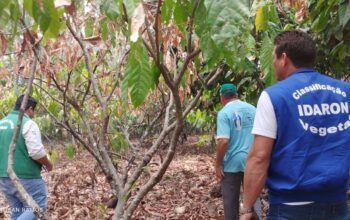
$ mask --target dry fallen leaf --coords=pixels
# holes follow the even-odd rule
[[[70,6],[72,4],[71,0],[55,0],[54,3],[55,7],[58,8],[56,7],[66,6]]]
[[[132,42],[136,42],[139,36],[139,30],[143,24],[145,20],[145,14],[144,9],[142,3],[140,3],[136,8],[134,11],[133,15],[131,19],[131,34],[132,32],[130,39]]]

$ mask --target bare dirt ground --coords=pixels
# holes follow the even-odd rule
[[[192,144],[179,146],[179,151],[167,171],[162,180],[145,198],[141,203],[134,214],[134,219],[223,219],[223,210],[221,198],[214,198],[210,196],[210,192],[216,183],[213,164],[214,161],[213,154],[207,152],[212,150],[207,147],[197,147]],[[59,152],[58,159],[55,165],[55,169],[49,173],[43,173],[43,177],[46,181],[48,185],[49,195],[48,200],[49,208],[48,212],[53,219],[65,219],[69,220],[78,219],[110,219],[113,214],[113,210],[107,208],[105,204],[110,199],[109,187],[105,180],[104,176],[99,171],[92,157],[85,151],[80,150],[72,161],[65,157],[64,152]],[[0,194],[0,219],[9,219],[8,207],[4,199]],[[156,168],[157,163],[153,163],[149,169]]]

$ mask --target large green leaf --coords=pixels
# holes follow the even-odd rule
[[[59,11],[55,8],[53,0],[43,0],[44,4],[44,8],[45,14],[46,15],[49,17],[50,17],[50,21],[48,29],[48,32],[45,34],[49,37],[50,37],[54,38],[58,36],[60,29],[61,24]],[[61,11],[61,15],[62,15],[64,10],[62,8]]]
[[[54,1],[52,0],[42,0],[43,7],[41,8],[38,3],[37,1],[30,0],[26,0],[24,3],[24,7],[28,14],[33,17],[36,23],[40,25],[40,28],[44,34],[45,38],[54,38],[58,36],[62,22],[61,22],[60,18],[64,11],[64,9],[60,9],[60,13],[59,14],[59,10],[55,8]]]
[[[8,4],[9,4],[11,0],[1,0],[0,3],[0,12],[5,8],[6,8]]]
[[[106,0],[101,4],[100,9],[101,11],[105,13],[108,18],[112,20],[116,20],[119,15],[119,1],[117,0]]]
[[[151,68],[149,62],[149,58],[148,53],[141,40],[139,40],[136,42],[131,44],[131,49],[127,65],[125,72],[125,76],[123,80],[123,84],[125,83],[130,90],[130,94],[133,105],[136,107],[143,103],[150,89],[154,83],[154,77],[151,71]]]
[[[339,19],[342,26],[345,27],[350,20],[350,3],[345,4],[341,5],[340,4],[339,15]]]
[[[250,31],[249,14],[249,3],[244,0],[205,0],[200,2],[199,6],[196,13],[195,20],[196,27],[195,30],[200,39],[200,45],[203,52],[204,50],[204,57],[206,62],[210,61],[210,63],[215,64],[223,58],[219,54],[226,56],[234,54],[238,46],[238,40],[242,35],[242,34]],[[234,60],[233,56],[229,57],[229,60]],[[206,53],[206,51],[211,51],[210,53]]]
[[[25,9],[28,13],[30,16],[34,17],[33,14],[33,0],[27,0],[25,1],[24,1],[23,5]]]
[[[276,25],[280,23],[277,11],[275,4],[270,3],[268,4],[262,4],[257,10],[255,18],[255,23],[256,31],[265,31],[269,29],[269,24],[271,24],[271,22]]]
[[[175,5],[174,12],[173,16],[175,24],[179,27],[181,31],[184,31],[185,27],[186,26],[188,17],[191,15],[193,4],[192,6],[192,1],[188,0],[177,0]]]
[[[273,51],[274,47],[272,41],[266,34],[262,42],[260,54],[260,59],[261,65],[264,75],[264,81],[266,86],[268,86],[274,84],[276,81],[273,68]]]
[[[317,32],[321,31],[325,28],[329,21],[329,15],[327,11],[325,11],[319,14],[319,15],[314,21],[312,25],[313,30]]]

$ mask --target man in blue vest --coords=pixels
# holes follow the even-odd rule
[[[266,89],[261,95],[258,102],[256,115],[252,132],[255,136],[252,148],[248,155],[246,172],[244,178],[244,203],[241,212],[241,220],[250,219],[253,205],[255,200],[266,183],[269,190],[269,220],[281,219],[296,220],[308,219],[327,220],[345,220],[350,218],[346,200],[347,182],[349,177],[350,155],[350,84],[321,74],[313,69],[316,56],[315,43],[309,35],[299,30],[292,30],[281,33],[275,38],[274,63],[275,75],[280,82]]]
[[[31,97],[29,97],[22,123],[14,155],[14,163],[13,168],[23,186],[26,190],[43,210],[47,210],[47,187],[40,174],[42,168],[51,171],[53,167],[46,155],[41,139],[41,133],[36,123],[32,120],[37,102]],[[37,219],[33,211],[24,201],[20,196],[18,192],[9,178],[7,173],[8,153],[12,137],[17,124],[19,111],[24,96],[22,95],[17,99],[14,110],[6,117],[0,120],[0,190],[5,196],[10,206],[11,215],[11,219],[24,220],[28,220]]]
[[[253,135],[251,134],[256,108],[251,105],[238,99],[237,90],[233,84],[228,83],[222,85],[220,91],[220,96],[221,102],[224,106],[219,112],[217,118],[217,143],[216,164],[215,166],[217,179],[221,182],[221,186],[224,203],[224,210],[225,220],[234,220],[239,218],[239,203],[240,187],[243,180],[243,174],[245,167],[246,158],[250,147],[253,141]]]

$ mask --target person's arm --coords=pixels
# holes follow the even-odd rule
[[[50,161],[47,156],[45,156],[43,157],[35,160],[35,161],[43,166],[45,170],[49,172],[52,171],[53,167],[52,163]]]
[[[230,123],[225,112],[221,111],[218,113],[217,120],[217,131],[216,140],[217,138],[216,157],[215,167],[216,175],[217,179],[220,181],[222,180],[224,176],[224,172],[222,163],[227,149],[230,137]]]
[[[221,181],[224,176],[224,174],[222,164],[223,159],[227,150],[228,143],[229,139],[222,138],[218,138],[220,139],[217,139],[218,144],[217,142],[216,155],[216,162],[215,164],[216,176],[219,181]]]
[[[246,220],[251,219],[252,213],[244,214],[243,213],[249,212],[262,190],[265,184],[272,150],[277,133],[277,122],[273,106],[270,98],[267,92],[263,91],[259,99],[252,132],[255,135],[253,145],[249,152],[247,159],[247,164],[244,177],[243,209],[241,211],[242,215],[240,220]]]
[[[35,161],[39,164],[43,166],[43,168],[47,170],[47,171],[51,171],[53,169],[53,165],[52,164],[46,155],[46,153],[43,145],[41,139],[41,133],[38,126],[37,125],[34,121],[30,120],[24,124],[22,133],[25,141],[29,156]]]
[[[247,164],[246,169],[244,175],[244,182],[243,205],[243,213],[247,210],[252,209],[254,204],[261,192],[265,184],[272,150],[275,140],[271,138],[258,135],[255,135],[253,145],[248,155],[247,160]],[[253,213],[248,213],[241,216],[241,220],[250,219],[252,214]]]

